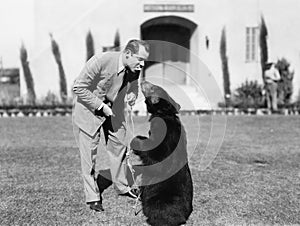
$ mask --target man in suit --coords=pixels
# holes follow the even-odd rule
[[[275,63],[271,62],[270,62],[266,64],[265,69],[264,76],[266,93],[267,103],[267,108],[271,110],[272,112],[276,112],[278,111],[277,96],[278,95],[277,93],[278,83],[281,78],[280,74],[277,68],[276,67]]]
[[[137,196],[129,186],[126,177],[126,171],[127,167],[125,163],[126,145],[125,98],[126,94],[127,103],[132,106],[137,98],[138,90],[138,80],[140,72],[144,65],[144,61],[149,57],[149,43],[139,40],[130,40],[122,52],[108,52],[101,55],[95,55],[89,60],[75,81],[73,86],[73,90],[76,95],[74,100],[73,119],[73,128],[75,137],[80,151],[82,172],[86,201],[92,210],[99,211],[103,211],[102,200],[96,181],[96,174],[94,170],[97,150],[100,140],[100,128],[103,127],[106,143],[106,147],[110,162],[110,168],[113,184],[118,194],[134,198]]]

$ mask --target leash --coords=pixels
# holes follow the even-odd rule
[[[138,191],[138,195],[136,199],[135,198],[135,203],[134,208],[133,206],[135,216],[137,216],[142,209],[141,209],[137,211],[137,207],[139,206],[139,202],[141,194],[139,187],[136,184],[135,175],[135,171],[130,161],[130,156],[132,152],[131,147],[130,149],[130,144],[129,139],[127,143],[126,162],[128,167],[131,173],[133,181],[133,184]],[[129,128],[129,124],[132,124],[130,125],[132,133],[132,138],[133,138],[135,133],[134,129],[134,125],[132,113],[132,106],[129,105],[126,97],[127,114],[128,116],[126,122],[126,127]],[[128,122],[129,121],[131,122]]]

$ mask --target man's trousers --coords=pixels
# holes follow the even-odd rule
[[[86,202],[98,201],[101,199],[96,181],[97,171],[95,174],[96,157],[97,153],[97,149],[99,145],[100,139],[100,127],[95,136],[90,136],[75,125],[73,125],[74,133],[76,141],[80,151],[81,162],[82,176],[84,184],[85,198],[86,196]],[[126,176],[127,172],[127,167],[125,159],[127,147],[126,144],[126,129],[124,124],[115,132],[109,131],[106,149],[109,157],[111,177],[114,184],[114,187],[119,194],[127,193],[130,189]]]

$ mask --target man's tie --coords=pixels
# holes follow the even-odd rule
[[[122,125],[125,120],[124,115],[124,109],[125,105],[124,100],[127,90],[125,87],[127,87],[128,81],[127,77],[128,74],[126,69],[123,70],[117,74],[113,75],[112,80],[112,84],[111,88],[107,91],[106,97],[109,101],[113,103],[111,107],[114,114],[114,116],[109,118],[104,122],[103,127],[106,141],[107,143],[108,135],[108,131],[117,131]]]
[[[120,89],[124,87],[124,80],[126,72],[126,71],[125,67],[122,71],[114,75],[112,79],[112,85],[108,92],[107,92],[106,96],[109,101],[114,102],[115,99]]]

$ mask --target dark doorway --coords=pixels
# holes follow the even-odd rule
[[[150,75],[161,76],[164,80],[168,80],[178,84],[186,84],[186,72],[188,69],[190,61],[190,42],[191,36],[197,25],[186,19],[169,15],[168,17],[158,17],[145,22],[141,27],[141,35],[143,40],[158,40],[163,42],[150,41],[150,52],[149,61],[146,63],[144,76]]]

